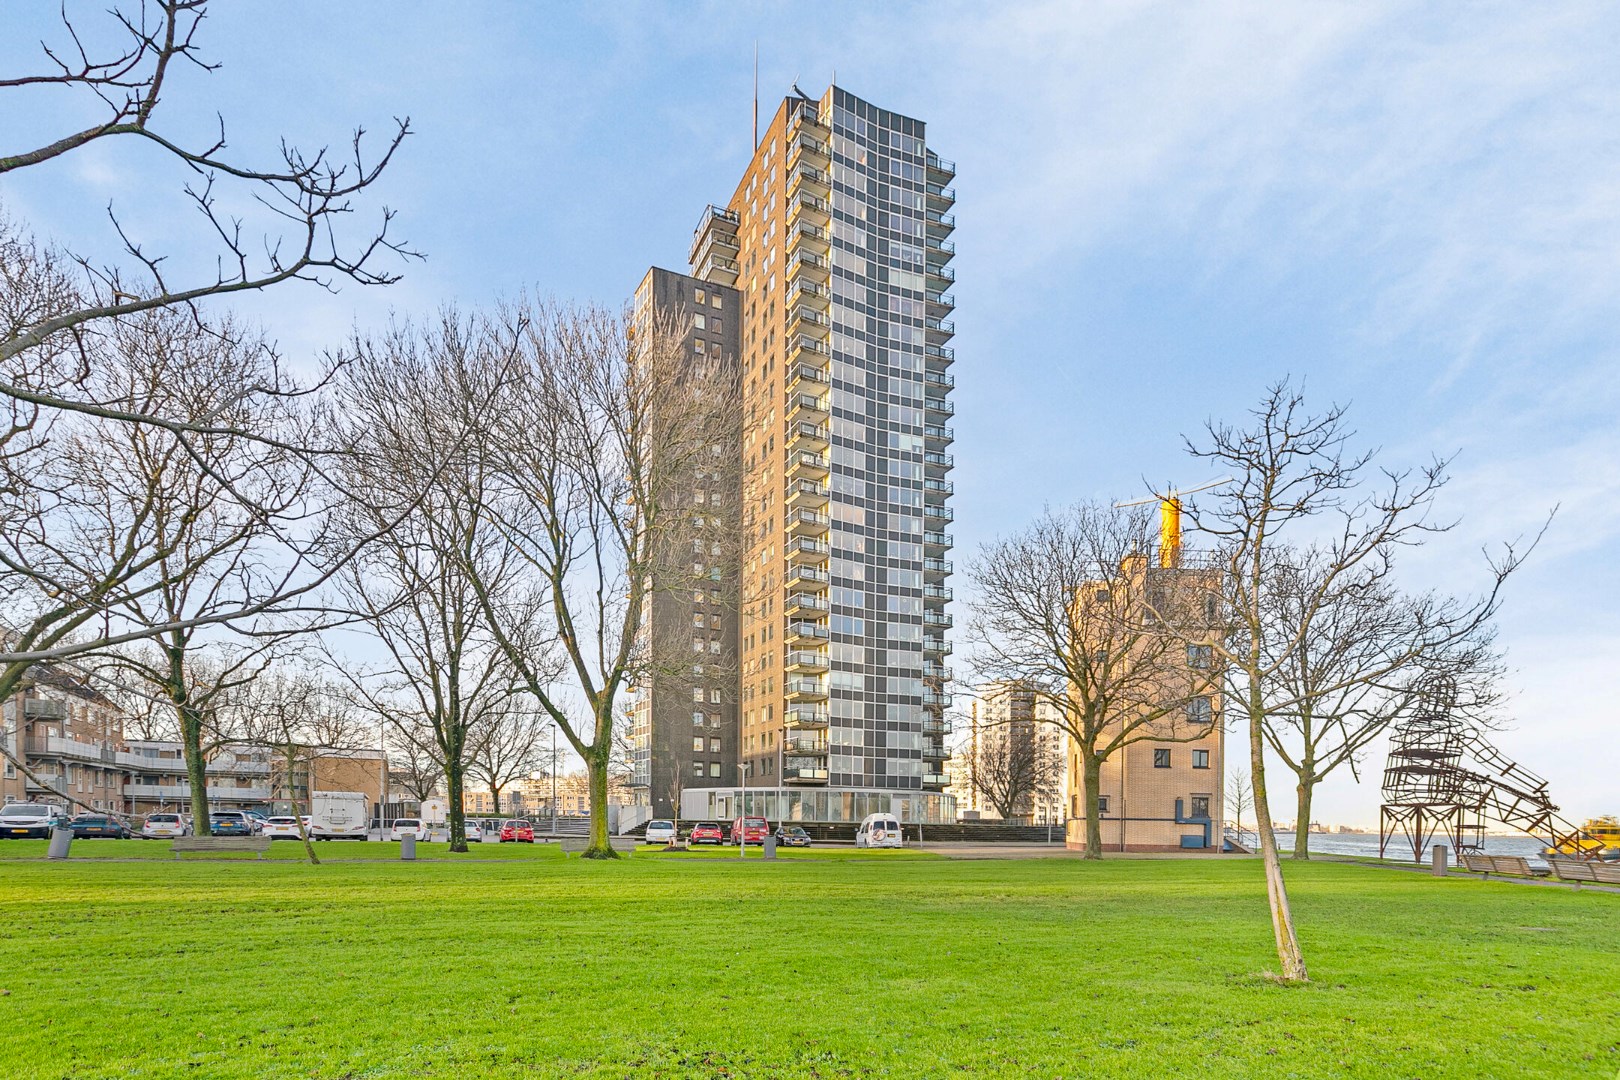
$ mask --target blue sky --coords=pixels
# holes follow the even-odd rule
[[[416,130],[378,191],[426,258],[389,290],[285,288],[239,306],[263,321],[292,357],[313,355],[355,327],[450,302],[476,304],[521,290],[619,303],[651,263],[681,269],[702,206],[726,199],[748,156],[755,41],[765,117],[794,80],[814,96],[834,77],[855,94],[928,122],[930,146],[958,163],[957,562],[979,542],[1022,525],[1046,503],[1142,492],[1143,481],[1193,483],[1207,478],[1179,447],[1209,417],[1238,419],[1271,379],[1293,374],[1317,403],[1348,402],[1361,437],[1393,466],[1456,453],[1455,479],[1439,506],[1459,527],[1407,562],[1407,583],[1466,591],[1482,581],[1481,545],[1532,531],[1555,503],[1562,507],[1542,550],[1512,585],[1501,622],[1517,693],[1503,747],[1546,777],[1572,816],[1619,811],[1620,745],[1609,683],[1619,665],[1620,397],[1620,23],[1601,5],[1477,6],[1451,20],[1444,9],[1395,5],[821,4],[406,5],[285,2],[217,7],[202,36],[218,73],[183,72],[162,107],[169,132],[205,133],[220,110],[238,154],[273,155],[279,136],[312,147],[408,114]],[[0,183],[7,211],[77,252],[112,256],[107,203],[179,269],[206,259],[175,196],[183,177],[148,152],[125,143],[103,145]],[[7,150],[52,137],[91,114],[59,95],[37,94],[0,124]],[[15,72],[56,29],[53,3],[7,6],[0,70]],[[1317,815],[1326,821],[1375,821],[1380,748],[1369,784],[1331,783]],[[103,4],[70,4],[91,26]]]

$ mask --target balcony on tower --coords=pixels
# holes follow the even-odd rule
[[[791,644],[804,647],[812,647],[829,639],[828,625],[822,621],[812,621],[805,619],[789,620],[787,625],[786,640]]]
[[[824,170],[802,161],[789,171],[787,193],[790,200],[801,193],[807,193],[824,200],[830,198],[831,188],[831,176]]]
[[[829,575],[826,569],[814,566],[802,565],[790,566],[787,575],[786,582],[789,588],[798,592],[825,592],[829,585]]]
[[[791,673],[818,672],[828,671],[829,660],[826,652],[808,649],[788,651],[785,658],[786,669]]]
[[[697,226],[689,253],[689,260],[694,277],[731,286],[736,284],[740,269],[737,259],[740,248],[738,233],[739,218],[734,211],[710,205]]]
[[[787,504],[791,512],[801,509],[819,510],[825,508],[829,499],[829,490],[825,484],[811,480],[798,480],[790,484],[787,493]]]
[[[831,358],[830,348],[825,342],[804,334],[800,334],[790,339],[788,347],[788,364],[790,368],[804,367],[824,372],[830,366]]]
[[[954,404],[942,393],[938,395],[932,394],[925,394],[924,404],[928,414],[927,420],[936,421],[954,415]],[[925,391],[929,389],[925,385]]]
[[[831,148],[824,138],[818,137],[813,126],[799,124],[789,138],[788,151],[788,169],[797,168],[801,163],[820,170],[829,169],[831,162]]]
[[[800,678],[788,679],[784,686],[785,696],[789,702],[813,703],[826,701],[828,697],[827,683],[821,678]]]
[[[926,271],[925,280],[926,289],[930,292],[942,292],[952,286],[956,279],[955,271],[952,267],[934,261],[935,248],[931,247],[928,249],[929,261]]]
[[[937,268],[944,268],[955,256],[955,244],[948,240],[938,240],[931,236],[927,240],[925,247],[925,254],[931,273]]]
[[[827,433],[825,426],[829,416],[828,408],[829,403],[825,394],[790,391],[787,418],[790,426],[789,437],[789,449],[825,450]]]
[[[790,240],[796,248],[808,250],[825,257],[830,253],[830,235],[826,229],[818,225],[802,221],[791,227]]]
[[[929,449],[949,444],[954,441],[954,431],[951,427],[934,423],[929,423],[924,425],[923,431],[925,442]]]
[[[787,784],[826,784],[828,780],[828,770],[824,767],[810,764],[806,761],[790,760],[784,765],[782,779]]]
[[[807,705],[790,705],[784,710],[783,719],[784,725],[791,730],[812,730],[825,729],[829,722],[829,712],[823,707]]]
[[[946,185],[956,176],[956,167],[954,162],[941,158],[931,150],[926,152],[926,181],[928,185]]]
[[[941,582],[953,573],[953,564],[947,559],[931,557],[925,557],[923,561],[923,572],[925,581],[932,581]]]
[[[954,348],[946,345],[925,344],[924,354],[927,367],[930,372],[938,371],[940,372],[954,362]]]
[[[800,509],[788,513],[786,523],[788,532],[791,537],[826,537],[830,527],[830,519],[826,513],[809,509]]]
[[[788,205],[788,224],[793,225],[803,222],[824,226],[830,223],[831,208],[827,200],[807,190],[800,190],[790,198]]]
[[[954,468],[954,455],[938,451],[929,450],[924,452],[923,459],[926,476],[942,478],[948,472]]]
[[[790,254],[787,261],[787,278],[790,283],[803,280],[825,285],[830,278],[830,263],[827,257],[817,253],[804,246],[798,246]]]
[[[928,317],[940,319],[947,317],[954,311],[956,305],[953,295],[940,289],[930,288],[925,291],[926,305],[926,313]]]
[[[804,537],[799,537],[789,541],[786,552],[787,557],[791,565],[796,566],[806,565],[825,566],[830,556],[830,548],[827,540]]]
[[[952,534],[934,530],[924,532],[924,543],[925,553],[930,557],[942,558],[945,552],[954,546],[954,538]]]
[[[926,186],[926,204],[929,212],[942,214],[951,210],[956,200],[956,194],[953,188],[948,187],[942,182],[929,182]]]
[[[926,228],[928,236],[934,239],[943,240],[953,232],[955,227],[955,219],[953,214],[938,211],[931,207],[925,211]]]
[[[941,346],[945,344],[955,335],[954,321],[933,317],[926,317],[924,324],[927,345]]]
[[[823,454],[806,450],[790,452],[787,468],[788,481],[806,480],[825,481],[829,472],[827,461]]]
[[[818,422],[816,417],[825,415],[823,399],[807,397],[804,401],[790,401],[790,412],[797,414],[790,416],[789,429],[787,435],[789,452],[810,451],[822,454],[828,447],[828,430],[825,424]]]

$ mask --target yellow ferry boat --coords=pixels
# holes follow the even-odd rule
[[[1583,848],[1589,853],[1595,844],[1601,846],[1603,857],[1613,858],[1620,854],[1620,820],[1611,815],[1589,819],[1579,831],[1578,838],[1570,837],[1547,849],[1546,854],[1578,855]]]

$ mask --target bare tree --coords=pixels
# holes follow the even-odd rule
[[[414,724],[407,716],[388,721],[388,740],[391,774],[395,782],[418,803],[433,796],[444,782],[444,771],[438,756],[438,749],[431,725],[417,718]]]
[[[175,96],[174,68],[212,71],[196,41],[206,13],[207,0],[133,0],[106,12],[107,29],[83,34],[64,8],[61,41],[43,44],[42,70],[0,80],[0,90],[58,91],[102,110],[99,120],[35,147],[0,152],[0,177],[109,141],[136,142],[170,160],[184,180],[179,189],[200,214],[199,236],[216,247],[215,272],[192,280],[172,280],[164,258],[112,218],[125,266],[75,256],[80,288],[70,302],[39,306],[5,326],[0,342],[0,365],[40,348],[79,351],[90,370],[95,356],[87,344],[107,321],[162,308],[182,308],[207,299],[303,279],[327,288],[340,278],[364,284],[390,284],[397,276],[377,266],[384,254],[411,254],[387,235],[393,212],[383,208],[376,228],[353,233],[348,224],[356,210],[355,200],[374,185],[409,131],[408,121],[398,121],[380,153],[368,162],[362,148],[363,130],[355,133],[351,154],[303,151],[283,139],[278,163],[261,166],[228,152],[223,120],[213,141],[195,144],[164,132],[158,123],[159,104]],[[159,425],[173,432],[253,433],[215,418],[180,418],[100,398],[70,382],[43,386],[16,377],[15,368],[0,368],[0,395],[46,409],[78,411],[113,419]],[[264,235],[250,237],[238,210],[222,210],[222,194],[232,207],[256,205],[264,221]]]
[[[4,598],[8,655],[0,656],[0,694],[7,694],[33,663],[54,660],[96,666],[90,654],[117,660],[173,704],[191,775],[194,817],[205,832],[208,817],[201,750],[201,705],[191,701],[189,654],[207,631],[234,626],[231,667],[252,664],[253,657],[290,629],[322,555],[320,528],[310,526],[312,470],[307,459],[255,438],[196,433],[182,439],[164,428],[75,413],[33,414],[34,428],[0,452],[0,473],[11,492],[0,536],[0,598]],[[297,398],[277,387],[276,360],[259,339],[227,322],[218,326],[159,309],[120,321],[94,340],[97,362],[78,382],[91,394],[145,411],[216,419],[294,436],[308,427]],[[157,652],[123,646],[149,639]]]
[[[486,505],[504,540],[501,551],[470,560],[473,581],[489,630],[525,688],[586,763],[592,819],[588,858],[614,858],[607,832],[609,782],[621,692],[629,685],[648,685],[652,671],[677,664],[690,668],[692,654],[662,658],[641,627],[650,590],[679,579],[680,569],[666,563],[693,525],[690,492],[695,478],[735,446],[735,369],[714,360],[688,357],[674,323],[653,320],[630,331],[626,319],[605,310],[529,304],[509,311],[504,324],[521,327],[524,371],[488,439],[498,459],[500,482]]]
[[[492,468],[493,438],[485,413],[509,396],[514,336],[488,321],[445,312],[431,328],[397,327],[377,340],[359,340],[336,388],[335,420],[351,453],[344,464],[346,488],[363,496],[352,503],[343,525],[355,538],[375,538],[338,579],[341,592],[389,658],[379,670],[351,674],[350,681],[373,714],[414,740],[424,725],[432,735],[432,754],[443,772],[449,804],[451,851],[466,851],[462,799],[465,774],[477,744],[472,732],[481,718],[505,709],[514,689],[506,647],[487,627],[482,590],[503,596],[514,587],[514,558],[505,527],[490,510],[500,478]],[[524,657],[530,673],[545,672],[543,644]]]
[[[1209,602],[1219,605],[1226,632],[1212,642],[1225,680],[1225,700],[1247,728],[1254,803],[1282,981],[1306,981],[1308,974],[1291,913],[1273,828],[1264,759],[1268,728],[1301,703],[1282,678],[1282,670],[1296,658],[1315,615],[1340,588],[1356,581],[1382,581],[1392,572],[1394,553],[1451,526],[1430,519],[1432,501],[1445,482],[1446,461],[1438,459],[1411,471],[1382,470],[1384,486],[1368,494],[1360,491],[1374,454],[1348,449],[1353,435],[1339,406],[1317,415],[1307,412],[1302,395],[1284,381],[1267,389],[1248,430],[1211,422],[1204,444],[1188,442],[1189,454],[1213,463],[1233,477],[1207,505],[1190,505],[1188,515],[1195,527],[1218,543],[1220,567]],[[1469,601],[1437,600],[1422,609],[1417,626],[1380,662],[1361,667],[1346,680],[1316,687],[1318,695],[1337,694],[1351,684],[1372,684],[1479,633],[1497,609],[1502,584],[1524,556],[1510,545],[1503,557],[1490,563],[1490,584],[1482,596]],[[1294,534],[1308,531],[1322,553],[1323,569],[1299,598],[1301,617],[1282,624],[1266,597],[1290,564],[1286,545]]]
[[[975,650],[969,660],[978,679],[1024,686],[1073,741],[1084,776],[1087,858],[1102,857],[1099,793],[1102,764],[1127,746],[1140,741],[1190,741],[1205,737],[1218,725],[1218,710],[1206,707],[1216,684],[1213,670],[1190,662],[1182,634],[1208,625],[1183,603],[1207,571],[1154,565],[1151,561],[1152,511],[1083,503],[1063,511],[1048,511],[1025,531],[984,546],[968,568],[976,589],[969,634]]]
[[[493,796],[495,814],[502,814],[502,791],[537,769],[544,758],[541,742],[550,725],[550,720],[536,709],[519,701],[513,700],[491,708],[486,716],[474,725],[467,772],[485,784]]]
[[[1225,795],[1225,803],[1233,815],[1236,829],[1241,834],[1243,830],[1242,822],[1245,814],[1253,808],[1253,790],[1247,769],[1241,766],[1236,766],[1231,770],[1227,780]]]
[[[979,732],[966,761],[969,781],[994,807],[1001,818],[1010,821],[1027,815],[1034,800],[1050,798],[1060,790],[1063,773],[1062,759],[1045,744],[1032,724],[989,725]]]
[[[1262,642],[1268,661],[1276,659],[1272,684],[1277,702],[1264,727],[1267,744],[1295,775],[1297,807],[1293,859],[1308,859],[1313,794],[1317,785],[1342,766],[1356,770],[1360,753],[1376,738],[1416,709],[1435,678],[1458,690],[1457,710],[1483,723],[1500,698],[1497,681],[1501,666],[1491,626],[1481,622],[1459,636],[1436,633],[1436,626],[1453,621],[1462,609],[1433,594],[1412,596],[1401,593],[1389,578],[1384,560],[1337,571],[1330,552],[1309,548],[1281,550],[1275,571],[1260,600],[1266,622],[1277,631]],[[1324,580],[1336,573],[1336,584]]]

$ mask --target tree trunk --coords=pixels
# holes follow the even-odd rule
[[[609,840],[608,805],[608,770],[611,741],[599,735],[596,745],[585,758],[587,770],[591,819],[589,844],[582,854],[582,858],[599,859],[613,859],[618,857]],[[609,731],[608,723],[598,719],[598,731],[605,733]]]
[[[501,816],[501,797],[502,789],[491,783],[491,790],[493,801],[493,810],[496,817]]]
[[[1085,797],[1086,845],[1084,858],[1089,859],[1102,859],[1102,848],[1100,806],[1100,772],[1101,760],[1095,754],[1082,753]]]
[[[1254,807],[1264,863],[1267,890],[1282,978],[1286,982],[1308,982],[1308,974],[1295,931],[1273,830],[1266,787],[1264,761],[1263,707],[1258,687],[1251,687],[1249,700],[1251,772]]]
[[[1308,779],[1309,771],[1302,773],[1300,781],[1296,786],[1297,812],[1293,859],[1309,860],[1309,828],[1314,782]]]
[[[459,759],[448,754],[445,769],[450,835],[450,851],[464,853],[468,851],[462,805],[464,780],[462,764]]]
[[[181,730],[183,755],[189,783],[194,836],[211,836],[209,816],[210,812],[206,788],[206,766],[201,746],[202,719],[197,709],[181,700],[175,700]]]

